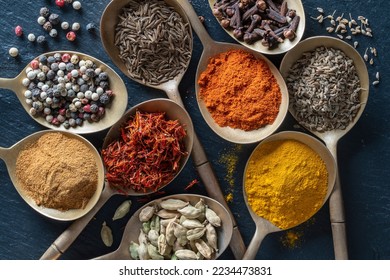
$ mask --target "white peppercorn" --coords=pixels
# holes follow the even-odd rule
[[[61,27],[63,30],[67,30],[69,27],[70,26],[68,22],[65,21],[61,23]]]
[[[19,50],[17,48],[13,47],[11,48],[10,48],[8,52],[9,52],[9,55],[13,57],[17,57],[19,54]]]
[[[30,80],[34,80],[36,78],[37,74],[35,71],[29,71],[27,74],[27,78]]]
[[[39,16],[37,20],[38,24],[43,25],[45,24],[46,20],[46,18],[42,16],[40,16],[40,18]]]
[[[80,8],[82,7],[80,2],[79,1],[75,1],[72,3],[72,7],[76,10],[82,9]]]
[[[55,29],[51,29],[53,30],[50,30],[49,35],[54,38],[55,37],[57,37],[58,33],[59,32]]]
[[[27,38],[30,42],[34,42],[36,38],[34,34],[33,33],[29,33],[31,34],[28,34]]]
[[[78,31],[80,28],[80,24],[77,22],[76,22],[72,24],[72,30],[74,31]]]

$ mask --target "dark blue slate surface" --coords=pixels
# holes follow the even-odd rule
[[[355,17],[362,15],[368,18],[373,29],[374,38],[356,37],[360,44],[358,49],[362,54],[367,46],[376,46],[379,55],[373,66],[367,65],[371,80],[377,71],[381,72],[381,84],[376,87],[370,86],[369,100],[362,118],[349,134],[340,140],[338,147],[338,158],[341,181],[345,202],[350,259],[390,259],[390,188],[388,174],[390,149],[389,98],[389,57],[387,53],[389,24],[387,18],[390,13],[388,2],[383,0],[326,1],[306,0],[304,4],[307,18],[305,37],[327,34],[324,27],[309,18],[317,15],[316,7],[322,6],[328,14],[336,10],[336,14],[351,13]],[[102,12],[109,1],[81,1],[83,6],[79,12],[70,7],[60,10],[54,5],[54,1],[10,1],[0,0],[0,77],[14,78],[31,59],[48,50],[66,49],[84,52],[105,62],[119,72],[103,50],[98,33],[90,34],[85,29],[86,23],[93,22],[98,25]],[[197,63],[202,50],[199,40],[195,37],[192,61],[180,87],[184,104],[193,119],[194,125],[225,192],[233,192],[234,198],[230,206],[237,220],[246,244],[248,244],[254,232],[254,225],[243,202],[242,193],[242,175],[246,161],[256,144],[238,146],[227,142],[215,135],[203,120],[197,107],[194,90],[194,79]],[[58,236],[70,224],[51,221],[34,212],[19,196],[11,183],[4,163],[0,160],[0,259],[38,259]],[[286,232],[275,233],[266,237],[256,259],[334,259],[328,209],[326,205],[314,218],[293,230],[301,235],[296,247],[291,249],[283,243]],[[111,218],[116,208],[125,197],[115,196],[102,208],[61,259],[89,259],[114,250],[119,244],[127,219],[111,222]],[[0,146],[8,147],[30,134],[43,129],[28,116],[14,94],[8,90],[0,89]],[[75,43],[68,42],[61,31],[58,39],[49,38],[45,48],[27,40],[27,34],[32,32],[38,35],[44,33],[36,21],[40,7],[46,6],[59,13],[63,20],[70,22],[80,21],[82,28]],[[225,34],[211,13],[206,0],[192,0],[198,14],[204,16],[207,29],[215,40],[232,42],[231,38]],[[137,84],[120,73],[127,87],[129,95],[129,107],[150,98],[165,97],[164,93]],[[166,194],[179,193],[193,179],[199,179],[190,160],[184,170],[172,184],[165,188]],[[100,229],[103,221],[107,221],[114,234],[114,245],[110,248],[105,247],[100,238]],[[227,154],[233,154],[238,157],[238,163],[234,171],[234,186],[230,186],[227,164],[220,159]],[[106,131],[86,137],[99,148]],[[280,130],[294,130],[295,122],[289,114]],[[15,59],[8,55],[8,49],[13,46],[19,47],[20,56]],[[23,26],[25,34],[23,38],[16,37],[13,30],[16,25]],[[204,194],[204,188],[201,183],[189,191]],[[132,199],[134,204],[128,217],[141,205],[136,199]],[[228,249],[222,258],[233,259],[232,253]],[[281,56],[271,58],[277,66]]]

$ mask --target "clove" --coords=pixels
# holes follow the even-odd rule
[[[280,10],[280,15],[286,17],[288,11],[288,7],[287,2],[288,1],[284,0],[281,5]]]
[[[300,19],[300,17],[299,16],[295,16],[292,20],[290,24],[289,28],[288,28],[283,32],[283,36],[287,39],[291,40],[295,38],[296,34],[296,32]]]
[[[283,24],[287,22],[287,21],[286,17],[281,15],[280,13],[275,11],[271,9],[267,9],[266,12],[267,16],[271,19],[279,23]]]
[[[252,19],[250,26],[247,28],[246,32],[250,33],[254,30],[256,26],[260,24],[262,19],[260,15],[259,15],[256,14],[251,17]]]

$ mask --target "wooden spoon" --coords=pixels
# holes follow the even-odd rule
[[[201,113],[209,127],[218,135],[226,140],[234,143],[245,144],[258,142],[275,132],[283,122],[288,110],[288,106],[289,98],[287,88],[284,80],[279,71],[270,60],[263,55],[242,45],[214,41],[209,35],[201,22],[191,4],[186,0],[178,1],[186,13],[191,23],[192,27],[200,39],[203,45],[203,51],[198,65],[196,74],[195,85],[197,100]],[[230,127],[221,127],[215,122],[207,108],[205,103],[199,96],[199,86],[197,81],[202,72],[206,70],[209,60],[216,55],[233,49],[240,49],[253,54],[256,58],[264,60],[268,65],[272,73],[276,79],[281,91],[282,99],[278,114],[273,124],[264,127],[256,130],[246,131],[239,129],[234,129]]]
[[[77,126],[73,128],[67,129],[63,126],[56,126],[47,122],[44,117],[38,117],[32,116],[29,112],[31,106],[26,103],[24,93],[28,89],[22,84],[22,80],[26,77],[26,69],[31,66],[28,64],[17,77],[11,79],[7,78],[0,78],[0,88],[5,88],[11,90],[15,93],[26,112],[38,123],[48,128],[61,131],[71,131],[80,134],[85,134],[97,132],[107,129],[111,126],[122,116],[126,109],[128,101],[128,96],[126,87],[123,81],[115,71],[103,62],[93,57],[79,52],[61,50],[63,51],[55,51],[42,54],[48,56],[58,53],[62,54],[66,53],[78,55],[81,59],[90,60],[100,67],[103,71],[107,72],[109,78],[110,88],[113,92],[115,96],[106,108],[105,116],[97,122],[89,122],[85,121],[82,126]]]
[[[337,162],[337,146],[338,140],[342,137],[354,126],[361,116],[363,112],[368,99],[369,89],[369,79],[366,65],[359,53],[353,47],[339,39],[327,36],[316,36],[304,40],[286,54],[281,63],[280,70],[284,78],[287,78],[289,70],[296,61],[301,57],[302,53],[309,51],[313,51],[316,47],[324,46],[342,50],[344,53],[354,61],[356,70],[361,84],[360,101],[360,107],[355,118],[352,121],[344,130],[338,129],[322,132],[311,130],[307,127],[312,133],[324,141]],[[332,226],[332,230],[335,256],[336,259],[348,259],[347,241],[346,234],[345,217],[342,194],[339,175],[338,174],[333,192],[329,200],[330,212],[330,218]],[[289,110],[296,120],[296,112]]]
[[[260,148],[262,144],[271,141],[292,139],[293,140],[299,141],[313,149],[322,159],[325,162],[328,173],[328,180],[327,193],[322,203],[321,208],[325,203],[331,194],[335,182],[337,170],[336,167],[336,163],[333,157],[329,151],[320,141],[313,137],[303,133],[290,131],[284,131],[273,135],[262,141],[255,149]],[[269,221],[261,217],[254,213],[249,204],[247,195],[245,189],[247,168],[253,154],[253,151],[247,162],[244,173],[243,186],[244,199],[250,214],[256,225],[256,230],[243,259],[254,259],[259,249],[261,243],[265,236],[270,233],[280,231],[286,229],[281,229],[274,225]],[[290,227],[290,228],[300,225],[296,224]]]
[[[130,116],[134,115],[137,110],[140,110],[146,112],[166,112],[167,119],[178,120],[186,129],[187,135],[185,138],[185,144],[188,155],[180,160],[180,168],[172,180],[174,180],[184,167],[188,159],[192,149],[193,143],[193,127],[192,122],[187,112],[180,106],[174,102],[167,99],[153,99],[141,103],[133,107],[124,114],[120,120],[110,128],[103,144],[103,149],[107,147],[113,141],[120,137],[121,129],[122,125],[128,121]],[[122,195],[129,195],[136,196],[147,195],[153,193],[158,190],[153,190],[142,192],[137,192],[132,189],[128,189],[121,191],[111,188],[108,182],[106,183],[101,196],[94,208],[86,215],[76,221],[58,237],[41,257],[41,259],[57,259],[62,255],[76,239],[88,223],[108,200],[112,196],[117,194]],[[159,191],[168,184],[168,183],[158,189]]]
[[[123,7],[128,4],[128,0],[112,0],[107,6],[102,15],[100,28],[102,41],[104,48],[116,66],[126,75],[133,80],[144,85],[164,91],[170,99],[184,107],[180,94],[178,90],[178,86],[184,74],[184,71],[177,75],[174,79],[158,85],[154,85],[146,83],[141,80],[133,79],[129,74],[126,66],[119,57],[119,51],[114,42],[115,30],[118,20],[118,16],[121,12]],[[208,159],[203,147],[197,135],[194,132],[194,140],[192,156],[193,161],[201,179],[205,186],[208,195],[218,201],[228,209],[233,220],[234,228],[232,241],[230,245],[233,253],[237,259],[241,259],[245,251],[245,246],[233,215],[230,211],[225,199],[217,178]],[[189,22],[188,18],[194,17],[187,17],[180,4],[185,1],[165,0],[166,3],[174,8],[181,16],[185,22]],[[188,59],[185,69],[189,66],[190,59]],[[192,31],[190,30],[190,36],[192,40]]]

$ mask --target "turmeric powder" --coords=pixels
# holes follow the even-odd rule
[[[257,58],[253,55],[243,50],[231,50],[227,52],[221,53],[211,58],[206,70],[202,72],[198,81],[199,89],[199,96],[204,102],[213,119],[219,126],[223,127],[227,126],[248,131],[258,129],[274,122],[278,114],[282,96],[280,88],[266,61]]]
[[[257,215],[266,219],[281,229],[288,229],[297,225],[307,220],[318,211],[322,205],[327,193],[328,177],[328,172],[325,164],[321,157],[313,150],[308,146],[296,140],[276,140],[274,141],[266,142],[258,146],[251,156],[246,169],[245,180],[244,186],[248,202],[251,208]]]

